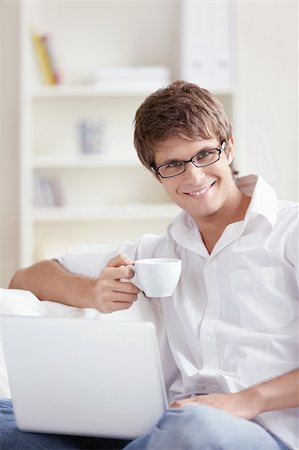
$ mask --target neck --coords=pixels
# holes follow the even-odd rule
[[[247,210],[251,199],[247,196],[237,189],[235,193],[233,201],[230,202],[230,207],[228,208],[224,206],[218,211],[212,215],[207,217],[201,218],[196,221],[204,243],[209,253],[211,253],[218,240],[219,240],[225,229],[229,224],[237,222],[243,220],[245,216]]]

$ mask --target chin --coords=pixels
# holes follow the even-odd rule
[[[210,217],[213,217],[221,208],[216,207],[216,206],[213,207],[210,205],[205,206],[207,207],[187,208],[185,209],[192,217],[199,220],[202,219],[206,219]]]

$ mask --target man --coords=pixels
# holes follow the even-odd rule
[[[298,396],[299,374],[297,367],[298,347],[298,204],[277,201],[273,189],[258,176],[237,178],[233,163],[235,148],[231,127],[219,102],[207,91],[193,84],[178,81],[148,97],[136,112],[134,143],[141,162],[152,172],[170,197],[183,211],[168,228],[166,236],[145,235],[135,243],[124,243],[116,253],[106,253],[99,248],[81,250],[64,256],[57,261],[43,261],[29,268],[18,271],[11,282],[11,287],[30,290],[42,300],[49,299],[81,307],[93,307],[105,313],[128,308],[136,301],[139,291],[132,283],[120,280],[134,276],[128,265],[137,259],[147,257],[176,257],[182,260],[182,274],[179,286],[171,299],[160,299],[161,316],[168,343],[161,348],[163,362],[170,354],[175,362],[175,370],[169,370],[171,407],[150,434],[128,444],[126,449],[224,449],[261,450],[297,448],[296,433],[299,401]],[[68,445],[54,448],[79,448],[75,441]],[[98,439],[95,448],[102,448]]]

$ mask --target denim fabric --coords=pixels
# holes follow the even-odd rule
[[[65,450],[82,449],[117,450],[121,449],[130,450],[265,450],[288,450],[285,445],[255,422],[244,420],[226,413],[220,410],[203,405],[199,406],[190,406],[183,409],[175,409],[167,411],[161,418],[150,434],[132,441],[94,438],[73,436],[44,434],[17,431],[11,400],[0,400],[0,450]]]
[[[255,422],[242,419],[231,415],[221,410],[204,405],[187,406],[182,409],[173,409],[166,412],[161,418],[149,435],[140,438],[133,441],[126,446],[124,450],[226,450],[287,450],[287,447],[280,441]]]
[[[0,399],[0,450],[7,450],[66,450],[83,449],[116,450],[123,449],[129,441],[127,440],[119,440],[99,438],[72,436],[47,434],[23,432],[19,431],[16,427],[11,400],[5,399]]]

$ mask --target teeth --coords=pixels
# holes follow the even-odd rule
[[[197,191],[189,192],[188,195],[195,196],[199,196],[203,194],[209,190],[211,186],[210,184],[209,186],[207,186]]]

